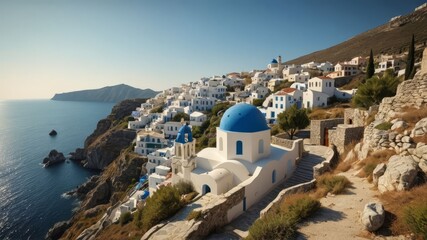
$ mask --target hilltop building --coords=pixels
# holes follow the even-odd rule
[[[224,112],[220,125],[217,129],[217,144],[215,148],[206,148],[196,154],[195,149],[195,141],[192,137],[191,128],[187,125],[182,126],[175,141],[175,155],[172,159],[172,180],[173,184],[183,181],[191,182],[194,186],[195,190],[203,194],[210,193],[217,195],[225,193],[237,186],[245,186],[245,196],[242,203],[229,211],[234,213],[244,211],[259,200],[272,189],[292,174],[298,154],[297,148],[289,149],[271,144],[270,135],[270,130],[262,113],[255,107],[248,104],[241,103],[235,105]]]

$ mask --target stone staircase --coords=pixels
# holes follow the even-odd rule
[[[208,240],[231,239],[240,239],[247,236],[249,227],[260,217],[260,211],[264,209],[270,203],[275,199],[282,190],[299,184],[311,181],[313,178],[313,167],[324,160],[324,147],[308,146],[304,147],[310,152],[303,157],[298,164],[292,176],[282,184],[279,185],[268,194],[260,201],[251,207],[244,213],[235,219],[230,223],[207,237]]]

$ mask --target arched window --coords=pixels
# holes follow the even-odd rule
[[[221,136],[219,139],[219,151],[222,151],[223,149],[223,140]]]
[[[264,152],[264,142],[262,138],[260,141],[259,139],[258,150],[259,154],[263,154]]]
[[[240,140],[236,142],[236,155],[242,155],[243,153],[243,145],[242,140],[241,142]]]
[[[274,184],[276,181],[276,170],[273,170],[272,175],[272,183]]]

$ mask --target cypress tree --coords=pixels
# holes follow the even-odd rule
[[[409,47],[408,55],[406,64],[405,75],[405,80],[411,78],[411,74],[413,73],[414,69],[414,64],[415,58],[414,54],[415,46],[414,34],[413,33],[411,43]]]
[[[375,69],[373,55],[372,48],[370,51],[370,55],[368,64],[366,73],[366,77],[367,79],[371,78],[374,75]]]

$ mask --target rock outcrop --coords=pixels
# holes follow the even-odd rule
[[[385,213],[383,205],[379,203],[375,202],[371,202],[367,204],[366,204],[363,211],[361,215],[361,219],[363,226],[364,224],[365,229],[372,232],[377,230],[383,225],[385,217]]]
[[[52,228],[51,227],[45,237],[46,240],[55,240],[60,238],[67,229],[71,223],[68,221],[57,222]]]
[[[66,159],[63,154],[64,153],[58,152],[58,151],[54,149],[55,150],[51,150],[48,156],[49,157],[44,158],[43,163],[45,167],[51,166],[51,165],[59,163],[64,162]]]
[[[395,155],[390,158],[386,169],[384,173],[378,180],[378,190],[382,193],[389,191],[398,191],[407,190],[411,188],[415,184],[418,171],[417,164],[411,156],[403,156]]]
[[[136,132],[133,130],[124,129],[126,128],[127,117],[138,107],[147,100],[145,99],[135,99],[131,100],[125,100],[114,106],[110,115],[106,118],[99,121],[96,128],[93,133],[86,138],[83,149],[79,148],[71,154],[71,159],[80,161],[84,167],[101,170],[108,166],[110,163],[120,155],[121,150],[128,147],[136,137]]]

